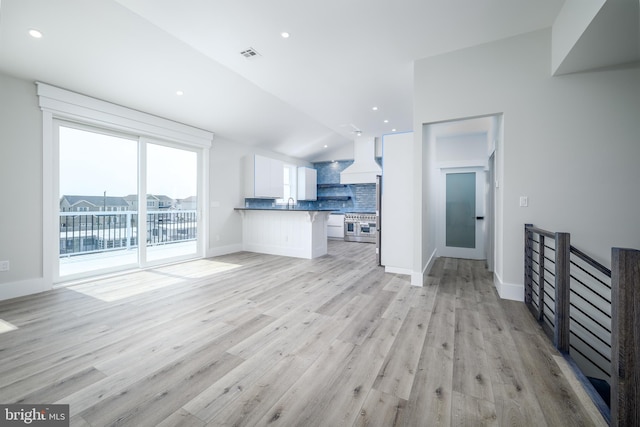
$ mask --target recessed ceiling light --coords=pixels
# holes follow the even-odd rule
[[[384,123],[388,123],[390,121],[386,119],[385,118]]]
[[[35,29],[30,29],[29,31],[29,35],[34,38],[38,38],[36,39],[42,38],[43,34],[39,30]]]
[[[372,110],[376,111],[379,109],[377,108],[379,107],[375,106],[371,108],[373,109]]]
[[[396,129],[394,128],[393,127],[392,132],[396,132]]]
[[[281,35],[282,38],[288,38],[290,37],[290,33],[286,32],[282,32]]]
[[[325,143],[324,148],[328,148],[328,144],[327,146]]]
[[[176,95],[179,96],[185,95],[183,94],[185,93],[181,90],[177,90],[179,91],[176,91]]]

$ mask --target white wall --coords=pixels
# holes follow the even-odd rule
[[[488,151],[487,132],[482,133],[477,133],[436,137],[436,160],[439,167],[463,167],[471,165],[475,166],[480,165],[487,166]]]
[[[606,265],[610,264],[611,246],[640,247],[640,228],[637,223],[640,212],[637,184],[640,180],[640,140],[640,67],[638,63],[609,69],[554,77],[550,75],[551,48],[550,30],[543,30],[422,60],[415,62],[415,145],[423,144],[422,124],[503,112],[503,134],[497,152],[501,170],[501,191],[497,215],[499,221],[496,273],[502,285],[520,290],[523,282],[523,223],[533,223],[548,230],[572,232],[572,243]],[[521,195],[529,196],[529,208],[522,208],[517,204]],[[427,212],[429,219],[423,223],[431,224],[434,218],[432,212]],[[422,197],[431,197],[430,190],[426,188]],[[426,255],[422,254],[423,264],[413,268],[423,268]],[[427,240],[430,230],[423,231]]]
[[[604,5],[607,0],[565,0],[563,6],[555,20],[552,31],[552,73],[556,72],[570,53],[593,19]]]
[[[403,274],[411,274],[413,265],[413,229],[406,225],[412,222],[412,211],[414,191],[412,162],[413,156],[413,132],[385,135],[382,140],[383,155],[382,212],[382,223],[381,262],[385,267],[385,271]]]
[[[0,260],[10,260],[10,272],[0,272],[0,299],[6,293],[15,294],[21,287],[38,290],[42,287],[42,141],[42,123],[41,114],[37,101],[35,84],[8,76],[0,73],[0,143],[0,198],[2,205],[0,212]]]

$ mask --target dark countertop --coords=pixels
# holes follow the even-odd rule
[[[305,212],[335,212],[335,209],[317,209],[299,208],[289,209],[272,207],[274,208],[256,208],[248,207],[250,208],[241,207],[239,208],[234,208],[234,210],[241,210],[264,211],[272,211]]]

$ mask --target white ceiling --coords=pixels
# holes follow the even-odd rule
[[[367,137],[412,129],[413,60],[419,59],[551,26],[565,0],[328,0],[312,2],[291,0],[0,0],[0,70],[11,75],[43,82],[212,131],[222,138],[309,160],[321,156],[326,144],[331,151],[352,141],[357,127]],[[239,53],[250,46],[261,55],[248,60]],[[45,37],[35,40],[27,34],[32,27],[41,31]],[[286,40],[279,35],[284,30],[292,35]],[[176,96],[177,89],[184,91],[184,96]]]

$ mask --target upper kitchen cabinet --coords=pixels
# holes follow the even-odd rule
[[[316,169],[305,167],[298,167],[297,174],[297,200],[308,200],[313,201],[317,200],[317,173]]]
[[[260,198],[275,199],[284,197],[284,164],[282,161],[258,155],[246,156],[246,166],[245,197],[250,198]]]

